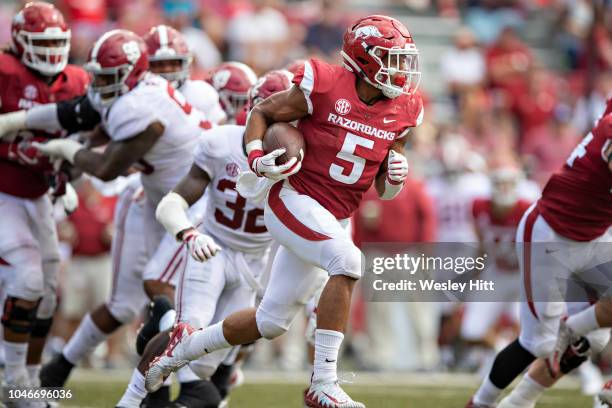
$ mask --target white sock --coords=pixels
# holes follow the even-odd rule
[[[139,369],[134,369],[130,382],[125,392],[120,400],[117,404],[118,407],[127,408],[139,408],[142,401],[146,396],[145,381],[144,376],[137,370]]]
[[[222,349],[232,347],[225,338],[223,332],[223,320],[213,325],[197,331],[190,336],[190,341],[184,356],[187,359],[191,361],[195,360],[204,355]]]
[[[500,404],[500,407],[504,407],[504,403],[509,403],[513,406],[529,407],[534,406],[540,397],[546,390],[547,388],[538,383],[530,377],[528,373],[526,373],[518,384],[509,395],[504,398]]]
[[[337,381],[337,362],[340,347],[344,338],[344,334],[340,332],[329,330],[317,329],[315,332],[315,351],[313,373],[312,381],[323,382],[333,382]]]
[[[171,329],[173,326],[175,322],[176,316],[176,310],[172,309],[166,312],[161,318],[159,322],[158,327],[160,332]]]
[[[34,387],[39,388],[40,386],[40,380],[39,376],[41,368],[41,364],[35,364],[31,365],[27,365],[26,367],[30,381],[31,386]]]
[[[599,324],[596,317],[595,310],[595,305],[588,308],[569,317],[566,322],[567,326],[576,334],[582,336],[600,328]]]
[[[65,358],[71,363],[76,365],[80,360],[89,354],[101,343],[109,336],[100,330],[93,321],[88,313],[82,320],[79,326],[66,345],[62,352]]]
[[[187,365],[182,368],[176,372],[176,376],[179,382],[182,383],[186,383],[203,380],[188,366],[190,365]]]
[[[29,386],[30,384],[28,374],[26,368],[26,361],[28,345],[27,343],[23,343],[11,342],[4,340],[3,344],[5,355],[5,380],[8,385],[18,385]]]
[[[478,404],[487,405],[493,405],[499,397],[503,391],[503,390],[495,386],[490,380],[488,376],[487,376],[474,396],[474,403]]]

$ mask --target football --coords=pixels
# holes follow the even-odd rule
[[[268,128],[263,140],[263,149],[266,154],[280,148],[285,148],[287,151],[276,159],[276,163],[280,165],[285,163],[293,157],[297,157],[299,161],[303,159],[305,152],[305,143],[302,133],[295,127],[287,123],[277,122],[272,125]]]

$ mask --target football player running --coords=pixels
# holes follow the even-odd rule
[[[190,171],[173,190],[162,199],[157,209],[157,217],[171,236],[185,243],[191,256],[181,274],[176,294],[177,322],[179,326],[202,328],[219,321],[234,312],[254,305],[256,294],[263,295],[265,282],[262,281],[272,239],[263,222],[264,203],[241,196],[235,189],[239,174],[249,170],[243,135],[245,131],[245,126],[225,125],[210,130],[197,147],[194,162]],[[288,89],[291,85],[291,74],[285,71],[272,71],[261,78],[250,94],[251,106],[276,92]],[[227,357],[231,349],[222,349],[190,363],[190,368],[203,379],[209,380],[217,368]],[[117,406],[124,408],[138,407],[146,394],[143,374],[136,368],[129,385]],[[208,188],[207,207],[201,225],[197,226],[188,217],[186,211],[190,206],[199,201]],[[205,407],[217,407],[223,398],[211,382],[207,382]],[[154,341],[168,341],[167,333],[161,333]],[[224,250],[214,256],[216,246]]]
[[[71,33],[61,13],[51,4],[40,2],[27,3],[14,17],[11,26],[11,41],[9,50],[0,51],[0,112],[4,118],[0,125],[0,203],[3,215],[0,230],[0,269],[5,279],[6,298],[2,318],[5,362],[4,381],[7,386],[18,387],[38,386],[38,375],[42,350],[51,325],[56,305],[56,284],[60,261],[57,236],[51,201],[47,194],[50,184],[54,185],[55,195],[61,195],[66,187],[67,177],[31,146],[31,141],[42,141],[63,136],[62,132],[12,132],[25,126],[25,110],[39,104],[70,99],[85,92],[89,80],[85,71],[68,63]]]
[[[488,376],[466,407],[471,408],[493,408],[503,390],[522,372],[531,365],[530,369],[513,392],[500,403],[499,408],[533,408],[541,394],[561,377],[584,362],[590,353],[601,351],[610,340],[610,330],[597,330],[602,327],[610,327],[609,299],[601,300],[591,307],[585,293],[583,303],[574,298],[567,304],[563,301],[567,282],[574,275],[584,279],[587,285],[590,279],[604,279],[594,283],[609,288],[612,234],[612,148],[612,98],[609,98],[605,112],[591,131],[574,150],[562,168],[549,179],[539,200],[524,214],[517,232],[517,251],[524,284],[521,306],[521,336],[499,353]],[[567,311],[573,315],[566,319],[561,319]]]
[[[165,296],[154,296],[160,293],[168,293],[167,286],[174,287],[178,277],[178,271],[183,268],[186,257],[182,255],[182,246],[175,241],[164,239],[150,261],[142,237],[147,198],[142,190],[139,174],[133,174],[119,196],[115,214],[116,233],[113,238],[112,252],[113,262],[113,282],[110,299],[86,316],[59,356],[44,366],[41,375],[42,386],[59,387],[64,385],[76,363],[86,356],[118,328],[133,321],[149,297],[155,298],[150,305],[147,324],[139,331],[137,350],[141,353],[147,341],[163,328],[172,327],[175,315],[171,301]],[[212,117],[220,121],[225,120],[225,115],[218,102],[218,96],[211,86],[202,81],[188,80],[189,68],[181,64],[168,64],[176,72],[172,72],[163,64],[165,55],[171,60],[190,61],[191,56],[180,33],[167,26],[156,26],[144,38],[148,44],[149,60],[156,54],[155,60],[163,67],[164,75],[188,90],[187,102],[201,109],[207,119]],[[193,382],[199,380],[184,370],[178,376],[182,384],[180,397],[184,399],[193,393],[189,390],[199,385]],[[165,388],[150,398],[160,401],[169,401],[169,389]],[[149,281],[146,294],[143,286],[143,279]],[[192,216],[196,219],[202,216],[197,211]],[[150,399],[149,405],[156,403]]]
[[[250,168],[256,175],[275,181],[268,194],[264,215],[266,225],[272,236],[281,245],[273,262],[270,281],[259,307],[242,310],[203,330],[196,330],[184,323],[175,327],[166,350],[153,360],[146,374],[146,388],[151,391],[157,389],[171,372],[206,354],[236,345],[249,343],[263,337],[272,339],[286,332],[294,318],[315,291],[319,268],[326,270],[330,277],[318,304],[318,324],[315,336],[315,360],[311,384],[306,396],[308,407],[365,407],[362,403],[353,401],[340,387],[336,373],[338,354],[347,322],[352,291],[361,274],[361,253],[347,234],[348,219],[358,206],[363,194],[374,181],[380,198],[391,199],[401,191],[409,167],[403,152],[408,131],[419,124],[423,115],[422,101],[415,93],[419,78],[417,49],[406,27],[394,18],[375,15],[359,19],[345,33],[342,55],[345,67],[335,66],[314,59],[306,63],[293,79],[294,86],[290,90],[274,95],[255,107],[250,113],[245,135]],[[298,127],[305,137],[306,154],[302,161],[293,158],[281,166],[274,161],[284,150],[263,153],[262,140],[269,125],[275,122],[289,122],[299,120]],[[206,258],[214,254],[203,246],[201,257]]]

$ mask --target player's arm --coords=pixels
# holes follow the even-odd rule
[[[156,218],[172,236],[178,240],[186,243],[193,258],[201,262],[203,262],[215,255],[221,249],[210,236],[200,233],[189,219],[186,211],[192,205],[202,196],[211,179],[208,173],[196,164],[193,164],[189,172],[170,193],[163,197],[156,209]]]
[[[400,192],[407,176],[409,167],[406,158],[403,154],[407,140],[407,137],[395,140],[388,153],[387,160],[381,166],[375,180],[375,186],[379,197],[384,200],[389,200],[395,198]]]
[[[251,110],[245,132],[245,140],[249,166],[257,175],[275,179],[287,178],[298,171],[300,167],[297,158],[293,158],[284,164],[279,166],[275,165],[275,159],[284,153],[284,149],[278,149],[265,155],[263,149],[263,138],[269,126],[277,122],[291,122],[307,116],[309,112],[306,98],[302,90],[294,85],[289,90],[277,93],[260,102]]]
[[[101,119],[100,115],[91,104],[86,94],[72,99],[56,103],[38,105],[28,110],[21,110],[4,114],[0,114],[0,138],[5,135],[21,130],[29,129],[32,130],[41,130],[52,132],[64,130],[68,133],[72,133],[91,130],[100,123]]]
[[[42,144],[35,144],[40,152],[53,158],[63,158],[79,169],[104,181],[109,181],[127,172],[130,167],[148,152],[164,132],[164,126],[158,121],[154,121],[142,132],[133,137],[109,143],[104,152],[100,153],[86,149],[84,145],[70,139],[54,139]]]

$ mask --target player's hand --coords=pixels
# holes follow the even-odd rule
[[[260,157],[255,158],[252,164],[252,168],[256,174],[260,175],[273,180],[280,180],[285,179],[299,171],[301,167],[301,162],[295,156],[282,165],[276,165],[276,159],[285,153],[287,149],[280,148]]]
[[[25,110],[21,110],[17,111],[3,114],[0,114],[0,140],[4,136],[8,135],[23,129],[26,127],[26,114]]]
[[[409,170],[409,166],[406,158],[403,154],[395,152],[393,149],[389,151],[387,176],[390,183],[395,184],[400,184],[404,182],[408,175]]]
[[[78,151],[84,148],[83,145],[71,139],[52,139],[45,143],[40,143],[34,142],[32,145],[37,148],[39,152],[54,159],[63,159],[68,161],[72,164],[74,164],[74,157]]]
[[[220,246],[216,244],[212,237],[201,233],[194,229],[190,229],[183,234],[182,239],[186,244],[192,257],[199,262],[204,262],[210,259],[223,249]]]

